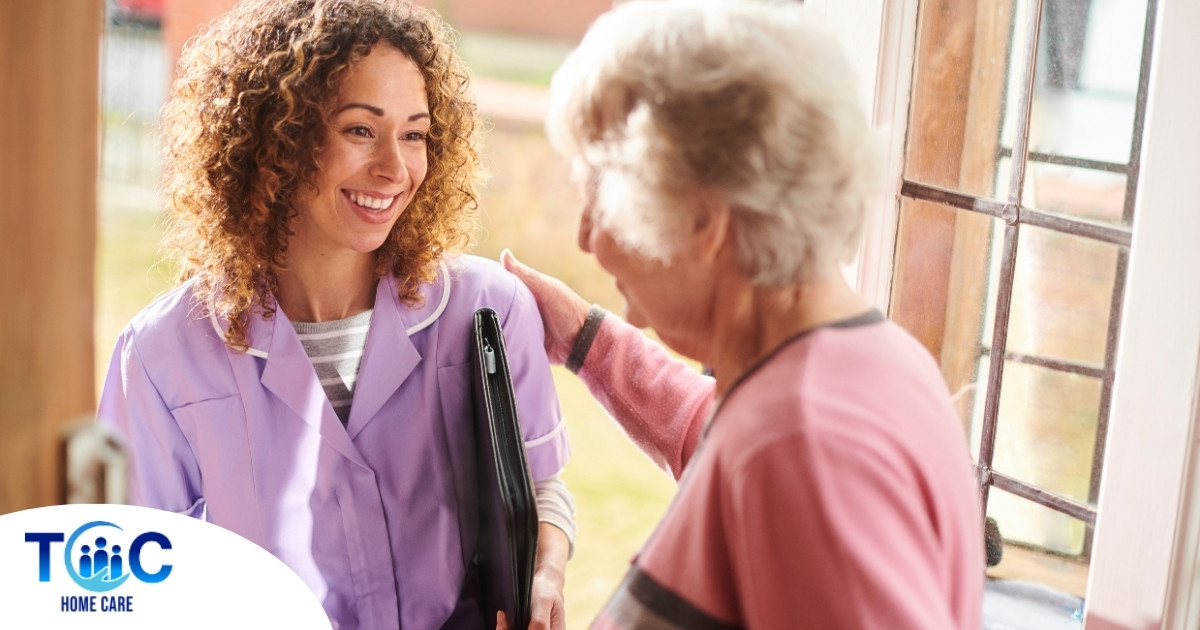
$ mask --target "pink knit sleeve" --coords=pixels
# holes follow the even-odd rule
[[[665,349],[610,312],[605,316],[582,366],[579,375],[595,398],[617,421],[638,447],[662,468],[678,479],[694,451],[704,425],[712,410],[716,382],[668,354]]]

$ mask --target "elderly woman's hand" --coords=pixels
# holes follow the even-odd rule
[[[537,271],[518,261],[509,249],[501,253],[500,259],[504,267],[522,281],[533,293],[542,318],[545,330],[545,348],[550,362],[555,365],[563,365],[571,352],[573,344],[587,317],[589,304],[560,280]]]

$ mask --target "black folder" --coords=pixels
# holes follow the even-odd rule
[[[489,623],[494,623],[497,610],[505,611],[509,627],[514,630],[526,630],[530,621],[531,589],[537,545],[538,524],[535,493],[526,455],[507,358],[503,334],[496,311],[485,307],[474,313],[472,355],[479,480],[480,529],[477,550],[483,594],[483,611]]]

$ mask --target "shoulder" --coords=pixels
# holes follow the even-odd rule
[[[193,282],[187,282],[158,297],[132,318],[122,333],[122,337],[136,344],[141,353],[176,350],[182,347],[195,347],[211,342],[223,345],[210,321],[204,314],[204,309],[193,293]]]
[[[849,462],[857,462],[864,470],[885,471],[894,478],[914,480],[938,475],[959,476],[969,461],[962,427],[954,411],[943,379],[928,352],[899,326],[887,321],[861,327],[825,329],[797,340],[764,365],[729,396],[715,421],[713,432],[720,431],[721,442],[731,444],[729,453],[741,464],[782,451],[803,452],[802,459],[816,469],[849,470]]]
[[[737,426],[733,436],[744,453],[767,451],[794,438],[809,447],[821,449],[864,449],[878,452],[908,450],[916,438],[945,433],[956,427],[946,388],[928,352],[900,327],[885,321],[862,326],[820,329],[795,340],[777,352],[733,390],[718,413],[717,426],[723,423]]]
[[[180,320],[182,316],[186,316],[197,303],[196,299],[192,290],[193,282],[186,282],[165,293],[159,295],[137,313],[129,322],[130,327],[139,330],[156,328]]]
[[[450,305],[473,312],[480,308],[489,307],[496,311],[503,322],[513,315],[520,317],[531,308],[536,314],[536,306],[527,287],[503,268],[499,262],[473,255],[461,255],[445,261],[450,287]]]
[[[229,372],[229,349],[193,294],[191,283],[186,283],[156,299],[133,318],[117,340],[108,379],[125,379],[128,372],[143,372],[151,388],[130,389],[125,395],[158,395],[171,409],[197,400],[226,395],[236,390]]]
[[[446,355],[441,362],[458,361],[464,354],[474,313],[483,308],[490,308],[497,313],[505,333],[519,339],[529,338],[541,345],[542,323],[534,300],[527,287],[495,261],[472,255],[462,255],[443,260],[434,282],[422,285],[423,304],[411,309],[402,305],[398,306],[400,316],[408,330],[409,338],[420,339],[413,334],[420,333],[440,339],[438,352]]]
[[[479,301],[498,301],[511,298],[523,286],[514,276],[503,269],[499,262],[473,255],[461,255],[444,261],[452,287],[452,300],[457,293],[459,297],[469,297]]]
[[[806,400],[814,403],[860,399],[869,401],[891,397],[910,402],[918,398],[949,399],[941,373],[929,352],[905,330],[891,321],[883,320],[869,324],[819,329],[792,342],[761,370],[761,381],[779,386],[782,392],[792,392]],[[878,405],[868,403],[859,408],[859,412],[884,411]]]
[[[825,329],[814,335],[810,347],[812,354],[819,355],[823,366],[858,372],[866,372],[871,375],[887,373],[895,380],[928,380],[941,381],[940,371],[934,358],[926,348],[904,328],[889,320],[884,320],[870,325]],[[840,371],[835,378],[846,377],[846,371]]]

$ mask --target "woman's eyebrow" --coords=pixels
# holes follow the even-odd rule
[[[376,116],[381,117],[385,115],[385,111],[383,109],[373,105],[355,102],[344,105],[333,112],[335,115],[352,108],[361,108],[366,110]],[[421,119],[427,119],[431,118],[429,112],[419,112],[409,116],[408,121],[415,121]]]

